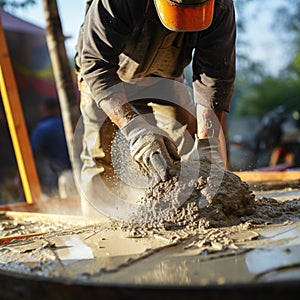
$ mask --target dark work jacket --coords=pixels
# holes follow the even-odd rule
[[[63,122],[61,118],[57,116],[49,116],[42,119],[33,130],[30,137],[31,143],[32,148],[34,155],[38,155],[48,159],[52,164],[53,168],[57,174],[58,174],[65,170],[71,169],[71,164],[68,151],[67,144],[64,131]]]
[[[69,156],[62,119],[56,115],[43,118],[36,126],[33,130],[30,137],[31,144],[40,181],[43,192],[52,196],[57,196],[58,183],[58,179],[61,173],[66,170],[71,170],[72,168]]]
[[[174,32],[165,28],[160,21],[155,9],[153,0],[93,0],[92,4],[87,12],[84,23],[81,28],[76,48],[78,56],[76,60],[83,78],[89,86],[93,97],[98,104],[101,100],[110,96],[109,88],[123,81],[129,82],[131,79],[152,76],[174,79],[182,75],[185,67],[192,61],[193,77],[193,86],[197,94],[195,101],[201,103],[206,103],[215,110],[229,110],[235,76],[235,53],[236,29],[234,9],[232,0],[216,0],[215,5],[213,22],[208,29],[196,32]]]

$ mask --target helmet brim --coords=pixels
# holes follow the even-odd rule
[[[211,25],[213,17],[214,9],[214,4],[215,0],[201,1],[197,4],[189,5],[183,4],[176,1],[164,0],[154,0],[154,1],[158,15],[163,25],[170,30],[175,31],[199,31],[207,29]]]

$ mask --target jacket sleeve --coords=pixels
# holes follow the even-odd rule
[[[82,37],[80,53],[80,64],[82,77],[87,83],[98,106],[100,101],[105,98],[116,92],[123,92],[123,87],[120,79],[117,74],[119,60],[119,56],[124,49],[126,39],[132,30],[133,24],[132,12],[126,0],[94,0],[88,11],[81,31]]]
[[[236,38],[236,31],[235,14],[232,0],[216,0],[215,5],[215,12],[213,21],[210,27],[199,34],[193,60],[193,83],[195,94],[195,102],[219,111],[229,111],[230,104],[233,91],[235,77],[236,63],[235,64],[236,56],[235,48]]]

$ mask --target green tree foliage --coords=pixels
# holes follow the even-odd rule
[[[300,50],[300,34],[299,36],[300,28],[300,2],[298,1],[290,0],[286,0],[283,6],[279,7],[275,16],[274,27],[279,31],[285,36],[288,31],[288,36],[290,40],[292,39],[294,43],[294,44],[297,48],[297,50]]]
[[[294,72],[298,75],[296,76],[300,77],[300,50],[296,55],[293,61],[292,65]]]
[[[289,102],[290,100],[299,98],[300,90],[300,3],[297,1],[287,0],[279,7],[274,17],[273,28],[278,34],[278,40],[285,45],[287,50],[284,59],[290,61],[277,76],[272,76],[265,70],[263,66],[248,59],[244,60],[245,63],[240,64],[237,73],[235,92],[233,97],[232,110],[236,117],[254,116],[261,117],[279,105]],[[253,0],[253,2],[259,3],[260,0]]]
[[[299,77],[300,73],[300,1],[287,0],[287,4],[279,8],[275,17],[278,21],[274,23],[274,27],[279,31],[281,35],[281,39],[288,45],[287,49],[291,56],[290,62],[285,70],[286,76],[294,76]]]
[[[285,78],[279,79],[271,76],[267,76],[262,79],[262,81],[254,84],[249,88],[243,97],[243,101],[240,101],[236,106],[236,112],[238,116],[247,116],[251,115],[261,117],[267,112],[272,110],[279,105],[284,104],[294,99],[299,98],[300,84],[299,78]]]

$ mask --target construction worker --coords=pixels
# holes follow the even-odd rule
[[[233,0],[94,0],[89,2],[89,8],[79,34],[77,46],[76,64],[78,68],[78,81],[81,94],[81,110],[84,128],[83,137],[83,149],[81,155],[82,165],[80,179],[81,188],[87,196],[93,184],[93,178],[99,174],[109,173],[112,165],[110,143],[115,129],[119,128],[129,145],[129,154],[132,160],[136,162],[145,175],[155,179],[153,182],[163,181],[178,174],[180,167],[180,156],[188,151],[182,146],[186,140],[179,137],[183,131],[196,139],[200,148],[211,149],[219,145],[220,126],[223,122],[225,114],[229,109],[235,76],[235,50],[236,28]],[[193,96],[184,87],[184,70],[191,63],[192,69]],[[84,213],[89,214],[87,206],[94,207],[95,195],[85,197],[83,207]],[[164,123],[164,117],[169,120],[169,124]]]

